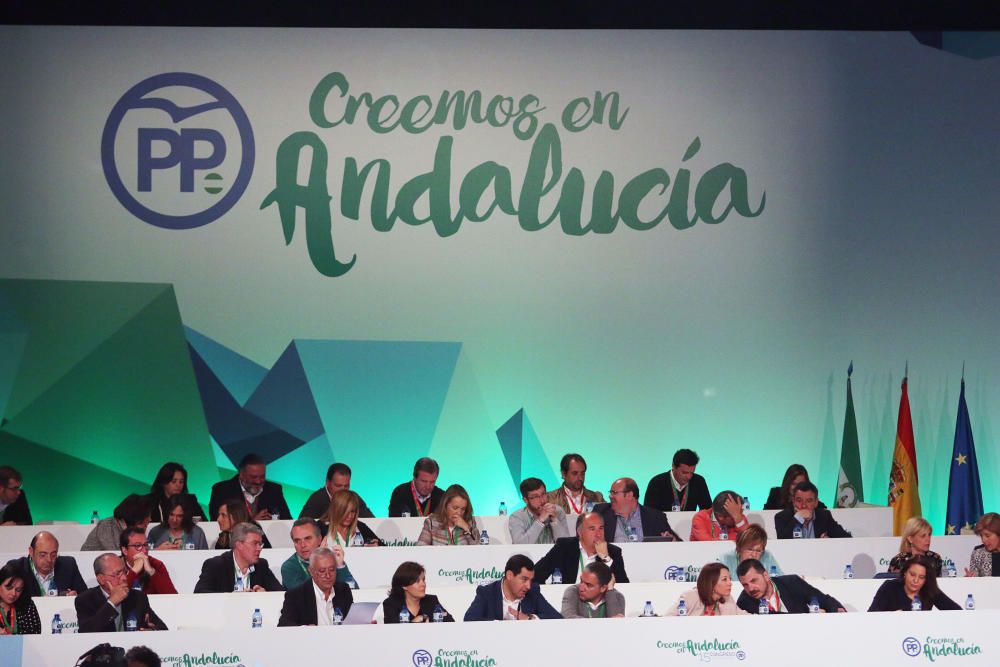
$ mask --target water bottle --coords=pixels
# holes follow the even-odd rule
[[[729,535],[727,530],[725,527],[721,527],[720,534],[720,540],[725,541],[729,539]]]
[[[359,587],[353,576],[348,576],[345,580],[346,585],[353,590],[359,589]]]
[[[654,609],[651,600],[647,600],[645,603],[642,615],[644,617],[651,617],[655,615]]]
[[[481,530],[480,539],[480,545],[489,545],[490,541],[489,536],[487,530]]]
[[[745,513],[750,511],[750,506],[749,501],[747,496],[744,496],[742,506],[743,512]]]
[[[965,603],[965,610],[975,610],[975,602],[973,594],[968,594]]]
[[[364,540],[360,532],[361,531],[355,531],[353,536],[351,540],[351,546],[355,547],[364,546]]]
[[[243,592],[243,578],[238,575],[234,583],[234,587],[233,592]]]
[[[551,584],[563,584],[563,579],[562,574],[560,568],[556,567],[553,570],[551,577]]]
[[[674,502],[671,507],[671,511],[674,512],[679,512],[681,511],[681,507],[679,503]]]
[[[507,514],[507,509],[505,501],[501,501],[499,505],[498,514],[500,516],[506,516]]]
[[[595,503],[591,500],[587,500],[584,505],[584,512],[588,513],[593,511],[595,506]]]
[[[194,543],[190,541],[186,541],[184,544],[184,550],[193,550],[195,549],[195,545]]]
[[[142,582],[140,577],[136,577],[136,579],[132,582],[131,589],[138,591],[142,591],[143,589]]]
[[[92,524],[97,524],[100,520],[97,510],[93,510],[90,522]]]
[[[51,626],[51,630],[52,634],[62,634],[63,628],[63,623],[60,617],[60,613],[55,613],[53,618]]]
[[[399,623],[403,624],[406,623],[410,623],[411,618],[410,613],[407,608],[404,607],[399,613]]]
[[[919,596],[915,596],[912,600],[911,605],[911,611],[922,611],[922,603]]]
[[[410,518],[411,515],[409,511],[404,511],[401,513],[401,517],[404,518]]]
[[[333,610],[333,614],[332,621],[334,625],[342,625],[343,621],[343,614],[339,607],[335,607]]]
[[[803,538],[803,533],[802,529],[799,525],[795,525],[792,535],[794,539],[799,539]]]
[[[769,576],[773,578],[774,577],[778,576],[778,569],[776,565],[772,564],[769,569]]]
[[[762,598],[759,603],[758,608],[758,615],[767,615],[770,611],[767,600]]]
[[[843,574],[843,579],[854,579],[854,574],[852,564],[847,564],[844,569]]]
[[[128,616],[125,623],[125,632],[133,632],[138,630],[138,623],[137,618],[134,612],[130,612]]]
[[[439,604],[437,604],[432,614],[432,622],[438,623],[439,622],[443,622],[445,614],[443,607]]]
[[[957,569],[953,562],[949,562],[946,567],[946,577],[953,578],[957,577]]]
[[[252,618],[252,629],[257,629],[262,627],[262,615],[259,608],[256,608],[253,613]]]
[[[687,610],[685,601],[682,597],[679,601],[677,609],[677,616],[687,616],[688,610]]]
[[[809,613],[819,613],[820,609],[819,603],[817,597],[814,596],[810,598],[808,605],[808,609]]]

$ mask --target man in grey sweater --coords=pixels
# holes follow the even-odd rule
[[[514,544],[553,544],[557,538],[570,536],[565,513],[561,507],[548,501],[544,481],[534,477],[523,480],[519,487],[526,506],[511,514],[508,519],[508,529]]]
[[[581,580],[577,585],[568,587],[564,592],[561,611],[564,618],[601,618],[624,617],[625,605],[625,598],[619,591],[609,588],[612,576],[610,568],[602,562],[596,561],[587,565],[581,575]]]

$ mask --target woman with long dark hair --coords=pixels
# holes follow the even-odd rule
[[[706,564],[699,574],[695,589],[685,592],[677,603],[668,611],[667,615],[674,616],[679,615],[680,601],[684,602],[686,616],[714,616],[747,614],[747,612],[739,608],[731,595],[732,581],[729,568],[721,563],[715,562]]]
[[[200,527],[194,524],[190,496],[182,494],[171,496],[168,502],[166,520],[155,526],[149,532],[147,540],[152,543],[154,549],[208,549],[206,536]]]
[[[24,594],[25,586],[22,570],[15,563],[9,563],[0,569],[0,635],[41,634],[41,625],[36,606],[30,596]]]
[[[383,602],[384,624],[400,623],[402,618],[407,618],[408,622],[415,623],[433,621],[454,622],[454,618],[443,607],[436,596],[426,594],[425,568],[416,562],[406,561],[399,566],[393,576],[388,596]]]
[[[786,470],[780,486],[771,488],[766,502],[764,506],[764,510],[782,510],[791,506],[791,501],[795,486],[802,481],[810,481],[808,472],[805,467],[800,464],[792,464]]]
[[[873,599],[868,611],[927,611],[934,607],[941,610],[958,610],[962,608],[939,589],[934,561],[925,555],[919,555],[905,562],[902,566],[899,578],[887,580],[880,586]]]
[[[195,495],[189,492],[187,484],[188,474],[184,466],[176,462],[168,462],[161,467],[152,483],[149,496],[152,522],[165,523],[168,511],[167,504],[171,497],[178,494],[189,494],[191,498],[193,515],[204,519],[208,518]]]
[[[250,523],[260,528],[259,524],[251,519],[246,507],[246,503],[238,499],[230,499],[225,501],[220,505],[217,520],[220,532],[213,549],[232,549],[231,534],[232,528],[240,523]],[[263,532],[263,548],[271,549],[271,544],[266,534]]]

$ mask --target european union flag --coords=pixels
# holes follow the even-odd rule
[[[970,419],[965,396],[965,385],[963,376],[961,387],[951,465],[946,521],[946,535],[959,534],[962,529],[971,530],[983,513],[983,505],[979,474]]]

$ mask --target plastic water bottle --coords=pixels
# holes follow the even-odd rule
[[[438,623],[439,622],[443,622],[445,614],[443,607],[439,604],[437,604],[432,614],[432,622]]]
[[[93,510],[90,522],[92,524],[97,524],[100,520],[97,510]]]
[[[810,598],[808,605],[808,609],[809,613],[819,613],[820,609],[819,603],[817,598],[814,596]]]
[[[778,576],[778,569],[776,565],[772,564],[769,569],[769,575],[770,577],[774,577]]]
[[[671,509],[672,512],[681,512],[681,505],[676,502],[672,504]]]
[[[651,600],[646,600],[645,603],[642,615],[644,617],[650,617],[655,616],[653,605]]]
[[[723,526],[720,531],[720,540],[725,541],[729,539],[729,535],[727,529]]]
[[[411,618],[409,610],[404,607],[399,613],[399,623],[403,624],[404,623],[410,623]]]
[[[360,532],[361,531],[355,531],[353,536],[351,540],[351,546],[355,547],[364,546],[364,540]]]
[[[333,612],[332,621],[334,625],[342,625],[343,621],[343,613],[339,607],[334,607]]]
[[[595,506],[595,503],[591,500],[587,500],[584,505],[584,512],[588,513],[593,511]]]
[[[687,616],[688,610],[687,610],[685,601],[683,598],[679,600],[677,611],[678,616]]]
[[[915,596],[912,600],[911,605],[911,611],[922,611],[922,603],[919,596]]]
[[[359,588],[357,583],[353,577],[354,576],[348,576],[345,581],[349,588],[355,590]]]
[[[803,538],[803,532],[800,526],[796,525],[793,530],[792,535],[794,539],[799,539]]]
[[[128,615],[125,624],[125,632],[133,632],[138,630],[138,623],[137,618],[134,612],[133,612]]]
[[[262,615],[259,608],[256,608],[253,613],[252,618],[252,629],[258,629],[262,627]]]
[[[404,518],[410,518],[411,515],[409,511],[404,511],[401,513],[401,517]]]
[[[489,545],[490,539],[487,530],[483,529],[480,534],[480,545]]]
[[[59,613],[55,613],[53,618],[51,626],[51,630],[52,634],[62,634],[63,628],[63,623]]]
[[[770,612],[767,600],[761,599],[758,606],[758,615],[766,615]]]
[[[186,541],[184,544],[184,549],[187,550],[193,550],[195,549],[195,545],[194,543],[190,541]]]
[[[975,602],[973,594],[968,594],[965,603],[965,610],[975,610]]]
[[[743,501],[742,508],[744,512],[749,512],[750,510],[750,506],[749,501],[747,496],[744,496]]]
[[[953,578],[957,577],[957,569],[953,562],[949,562],[946,567],[946,577]]]
[[[131,586],[132,589],[138,591],[142,591],[143,588],[141,579],[140,577],[136,577]]]
[[[551,577],[551,584],[563,584],[563,579],[562,574],[560,568],[557,567],[553,569]]]
[[[843,576],[844,579],[854,579],[854,574],[852,564],[847,564],[844,569]]]
[[[506,516],[507,514],[507,509],[505,501],[501,501],[499,505],[498,514],[500,516]]]

